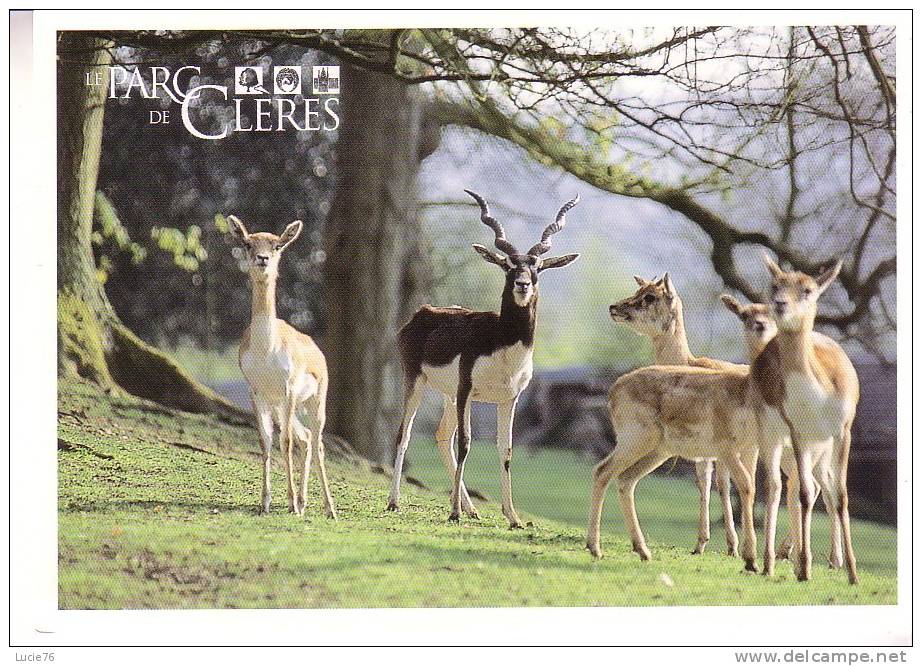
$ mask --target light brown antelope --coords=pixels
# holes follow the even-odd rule
[[[601,558],[600,523],[606,489],[612,478],[617,478],[622,511],[634,550],[642,560],[649,560],[651,556],[637,518],[633,495],[638,481],[671,457],[678,456],[687,459],[715,459],[727,468],[740,495],[742,508],[741,525],[743,533],[741,552],[747,571],[755,571],[755,536],[752,513],[754,497],[754,471],[758,450],[753,417],[748,398],[749,373],[747,367],[719,370],[682,366],[648,366],[623,375],[615,382],[609,394],[609,410],[617,441],[616,448],[594,468],[587,546],[593,555]]]
[[[398,510],[401,473],[415,415],[426,387],[430,386],[443,394],[444,411],[437,435],[437,442],[446,466],[454,479],[449,520],[458,522],[462,508],[473,518],[477,515],[463,483],[464,464],[470,448],[470,413],[472,400],[497,404],[497,445],[501,460],[502,509],[512,528],[523,527],[513,505],[510,467],[512,456],[512,426],[517,399],[530,381],[538,299],[538,276],[543,271],[568,265],[579,256],[574,254],[548,258],[542,256],[551,249],[551,236],[564,228],[566,213],[578,203],[578,197],[567,202],[541,236],[541,241],[523,255],[507,240],[502,226],[492,217],[483,198],[474,192],[465,190],[480,205],[482,222],[493,230],[498,254],[477,243],[472,247],[485,259],[505,272],[505,280],[499,312],[477,312],[458,307],[438,308],[426,305],[419,309],[398,333],[397,342],[405,376],[404,413],[397,437],[393,482],[388,504],[388,510]],[[457,462],[452,451],[452,437],[459,423]]]
[[[780,471],[784,436],[789,437],[798,472],[788,481],[797,483],[793,490],[792,523],[795,569],[799,581],[810,579],[812,562],[811,539],[812,511],[816,496],[814,476],[822,487],[827,508],[837,513],[849,583],[858,582],[850,531],[847,478],[852,426],[859,397],[859,383],[854,367],[841,347],[832,340],[813,331],[818,298],[836,278],[842,266],[840,261],[815,279],[801,272],[785,272],[767,255],[764,260],[772,277],[770,308],[779,330],[752,365],[752,377],[759,400],[759,425],[762,436],[761,454],[767,478],[764,573],[772,576],[774,569],[774,541],[780,492]]]
[[[298,331],[276,316],[276,285],[280,258],[283,252],[301,233],[302,221],[291,222],[280,237],[270,233],[249,233],[241,221],[232,215],[227,217],[233,233],[246,252],[252,289],[251,322],[241,340],[239,352],[240,367],[250,387],[258,428],[263,458],[262,513],[268,513],[271,502],[271,455],[275,422],[279,425],[281,446],[286,474],[289,511],[302,516],[306,507],[308,479],[312,454],[317,463],[326,515],[335,519],[336,514],[326,475],[322,434],[325,422],[325,405],[328,382],[328,374],[324,355],[310,337]],[[300,487],[296,491],[294,467],[294,437],[301,442],[304,452]],[[307,428],[299,421],[299,411],[307,418]]]
[[[752,364],[768,343],[777,334],[777,326],[767,305],[759,303],[744,305],[732,296],[725,294],[720,297],[729,310],[739,318],[743,325],[745,342],[747,347],[749,360]],[[841,528],[836,507],[831,505],[828,497],[823,498],[830,518],[831,528],[831,548],[829,558],[830,568],[842,568]],[[785,437],[785,447],[782,452],[781,469],[789,480],[797,474],[796,464],[789,438]],[[789,532],[776,551],[776,558],[781,559],[789,558],[794,547],[793,535]],[[796,481],[787,485],[787,505],[792,516],[792,509],[796,486]],[[817,488],[823,487],[817,482]]]
[[[638,276],[633,276],[640,288],[631,296],[611,305],[609,309],[611,318],[626,325],[637,333],[650,338],[653,344],[654,364],[698,367],[716,369],[743,369],[739,365],[703,357],[696,357],[690,353],[686,335],[682,302],[667,273],[660,279],[647,280]],[[712,459],[699,459],[694,461],[699,493],[699,526],[698,541],[692,554],[703,553],[710,538],[709,506],[713,464]],[[737,556],[738,539],[735,527],[730,492],[730,475],[725,466],[717,465],[717,483],[722,501],[728,555]]]

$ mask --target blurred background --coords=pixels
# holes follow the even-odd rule
[[[896,524],[896,424],[895,29],[887,26],[818,26],[789,28],[559,29],[328,31],[62,33],[59,39],[59,315],[59,371],[109,383],[173,407],[238,416],[249,395],[237,365],[237,344],[249,321],[249,287],[240,252],[226,233],[225,215],[235,213],[252,230],[279,232],[293,219],[303,219],[306,231],[284,257],[279,285],[279,315],[318,341],[332,370],[328,430],[373,461],[389,464],[400,413],[401,380],[393,345],[397,328],[423,303],[498,309],[503,276],[469,248],[493,240],[463,188],[482,193],[514,244],[531,246],[563,202],[578,193],[582,199],[554,243],[556,253],[579,252],[579,262],[542,278],[533,381],[519,402],[514,441],[521,458],[516,485],[537,507],[566,505],[560,486],[578,484],[582,494],[572,519],[583,521],[588,467],[615,445],[605,409],[607,390],[620,373],[653,362],[650,343],[609,319],[608,305],[634,292],[634,273],[649,278],[668,271],[682,299],[692,354],[744,362],[740,325],[717,300],[722,292],[757,301],[768,283],[760,256],[767,251],[788,267],[814,274],[836,257],[845,259],[841,280],[824,296],[817,328],[841,342],[857,366],[863,390],[854,435],[850,480],[855,515]],[[73,73],[89,66],[178,67],[200,65],[180,85],[233,85],[234,65],[341,65],[340,126],[336,131],[236,132],[217,142],[197,139],[180,124],[148,126],[146,110],[169,108],[169,100],[93,98]],[[433,393],[420,411],[408,471],[424,484],[448,488],[432,442],[442,402]],[[474,412],[474,476],[487,494],[495,494],[494,407],[481,405]],[[233,107],[212,90],[192,105],[196,126],[213,132],[234,124]],[[689,466],[680,461],[659,471],[695,501]],[[100,152],[98,175],[78,168],[95,141]]]

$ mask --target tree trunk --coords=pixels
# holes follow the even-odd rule
[[[119,321],[97,276],[91,241],[95,195],[102,139],[104,109],[108,88],[108,66],[111,62],[110,43],[80,32],[65,32],[59,37],[57,81],[57,154],[59,172],[57,194],[58,268],[58,371],[60,376],[81,377],[113,389],[119,387],[135,395],[157,401],[167,406],[194,412],[212,412],[233,420],[246,418],[246,413],[198,383],[166,356],[139,339]],[[99,85],[87,85],[87,74],[92,81]]]
[[[427,121],[421,94],[397,80],[343,65],[342,120],[336,149],[338,185],[325,230],[325,296],[326,330],[324,346],[331,377],[327,404],[328,430],[346,439],[357,452],[372,460],[390,463],[403,397],[402,374],[394,344],[396,332],[422,302],[427,292],[431,273],[417,203],[416,180],[421,160],[433,150],[438,142],[436,124]]]
[[[93,211],[102,135],[104,106],[108,84],[109,44],[78,33],[63,33],[59,41],[59,60],[57,72],[57,148],[58,170],[57,209],[58,254],[57,259],[58,314],[58,374],[81,376],[105,385],[113,383],[104,356],[104,342],[100,319],[111,314],[102,286],[97,277],[91,242]],[[100,76],[100,86],[87,86],[84,76]]]

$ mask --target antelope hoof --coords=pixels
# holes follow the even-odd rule
[[[830,569],[841,569],[843,566],[841,559],[831,558],[828,561],[828,565]]]
[[[755,562],[754,558],[746,558],[744,568],[746,572],[752,572],[754,573],[758,571]]]
[[[701,543],[699,542],[696,546],[691,553],[693,555],[698,555],[703,554],[704,551],[706,546],[706,543]]]
[[[728,556],[734,558],[739,556],[738,550],[736,546],[728,546],[727,553]]]
[[[590,552],[592,556],[596,559],[602,559],[602,552],[599,544],[588,542],[586,545],[586,547]]]
[[[399,511],[399,506],[397,501],[395,500],[389,500],[386,509],[388,511],[395,512]]]
[[[854,575],[850,573],[848,579],[849,577],[849,584],[852,585],[857,585],[859,584],[859,580],[856,574],[854,574]]]
[[[480,515],[476,509],[472,507],[466,510],[465,512],[468,517],[475,520],[480,520]]]
[[[460,521],[460,516],[458,512],[454,511],[452,511],[449,516],[448,521],[450,522],[459,523]]]
[[[790,559],[793,548],[793,544],[789,543],[782,543],[777,550],[776,555],[777,560],[786,560]]]
[[[642,561],[650,561],[652,558],[651,554],[648,548],[643,545],[639,546],[634,544],[633,548],[633,552],[637,553]]]
[[[325,513],[327,518],[337,522],[338,518],[338,517],[335,509],[329,508]]]
[[[798,572],[796,576],[797,580],[800,582],[806,582],[810,580],[810,578],[809,574],[801,573],[803,572]]]
[[[520,522],[519,521],[515,521],[510,523],[509,529],[511,530],[515,530],[524,529],[524,525]]]

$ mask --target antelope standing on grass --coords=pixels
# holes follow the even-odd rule
[[[749,361],[751,365],[777,332],[777,326],[771,314],[769,306],[759,303],[744,305],[732,296],[725,294],[720,297],[729,310],[739,318],[743,325],[745,342],[747,347]],[[841,528],[837,510],[828,497],[823,497],[830,518],[831,530],[831,548],[828,562],[831,568],[842,568]],[[784,438],[786,445],[782,450],[781,469],[789,480],[787,488],[787,503],[790,515],[793,516],[793,503],[796,492],[796,463],[790,444],[789,438]],[[777,559],[788,559],[793,551],[793,537],[790,532],[776,550]],[[817,481],[815,485],[821,489],[822,485]],[[794,483],[789,482],[794,477]],[[814,332],[814,336],[821,335]]]
[[[648,337],[653,341],[654,364],[698,367],[714,369],[744,369],[735,364],[703,357],[696,357],[691,354],[687,340],[684,323],[683,304],[667,273],[661,279],[648,281],[641,277],[633,276],[640,288],[631,296],[611,305],[609,309],[611,318],[626,325],[637,333]],[[700,498],[698,542],[692,554],[702,554],[710,538],[709,506],[712,475],[712,459],[694,459]],[[722,501],[728,555],[737,556],[738,539],[735,527],[730,492],[730,475],[725,466],[717,464],[717,485]]]
[[[458,521],[462,509],[473,518],[477,515],[463,483],[464,464],[469,451],[471,438],[470,413],[472,401],[497,403],[497,445],[501,460],[502,509],[512,528],[523,527],[513,505],[510,469],[512,454],[512,430],[515,407],[519,396],[532,378],[532,358],[538,296],[538,275],[545,270],[566,266],[577,258],[576,253],[547,259],[542,256],[551,249],[551,236],[564,228],[566,213],[578,203],[578,197],[567,202],[541,236],[541,241],[523,255],[507,240],[502,226],[492,217],[484,198],[471,191],[465,190],[480,205],[482,222],[493,230],[498,254],[477,243],[473,247],[485,260],[504,270],[505,280],[499,312],[477,312],[458,307],[438,308],[426,305],[419,309],[398,334],[397,341],[405,376],[404,413],[397,437],[393,482],[388,504],[390,510],[398,510],[401,473],[415,415],[426,387],[430,386],[442,393],[444,410],[437,432],[437,443],[445,464],[453,478],[450,521]],[[455,462],[451,441],[459,422],[458,453]]]
[[[727,468],[740,495],[742,510],[741,520],[743,533],[741,553],[747,571],[755,571],[755,536],[752,513],[754,494],[753,471],[758,453],[752,415],[747,394],[749,375],[748,368],[719,370],[676,366],[649,366],[624,375],[615,382],[609,394],[609,409],[617,441],[616,448],[593,469],[593,485],[587,546],[593,555],[601,558],[600,533],[601,512],[607,487],[613,477],[618,479],[621,508],[634,550],[642,560],[649,560],[651,556],[637,518],[633,494],[638,481],[671,457],[691,459],[715,459]]]
[[[252,287],[251,323],[241,339],[239,354],[240,367],[250,386],[252,400],[256,414],[263,459],[262,512],[268,513],[271,502],[270,472],[274,425],[279,424],[281,448],[286,471],[288,506],[290,512],[303,516],[306,507],[308,478],[312,453],[317,462],[326,516],[336,519],[336,514],[326,475],[322,434],[324,427],[328,374],[324,355],[310,337],[298,331],[276,316],[276,286],[279,262],[283,251],[298,237],[302,229],[302,221],[291,222],[280,236],[269,233],[249,233],[239,219],[232,215],[228,219],[235,237],[246,250]],[[294,466],[294,438],[301,442],[304,452],[300,487],[296,490]],[[306,428],[299,419],[300,411],[309,422]]]
[[[822,487],[827,508],[837,513],[849,583],[858,583],[855,560],[851,540],[847,485],[847,472],[851,440],[851,428],[859,397],[859,383],[854,367],[841,347],[832,340],[813,331],[818,298],[836,278],[843,263],[839,261],[815,279],[800,272],[785,272],[767,255],[765,261],[772,278],[770,308],[779,330],[752,365],[752,377],[759,402],[762,457],[767,473],[764,572],[772,576],[774,569],[774,542],[780,491],[780,472],[784,441],[773,433],[789,436],[798,472],[788,482],[794,481],[792,515],[795,569],[799,581],[810,579],[812,562],[811,539],[812,511],[816,496],[814,476]]]

